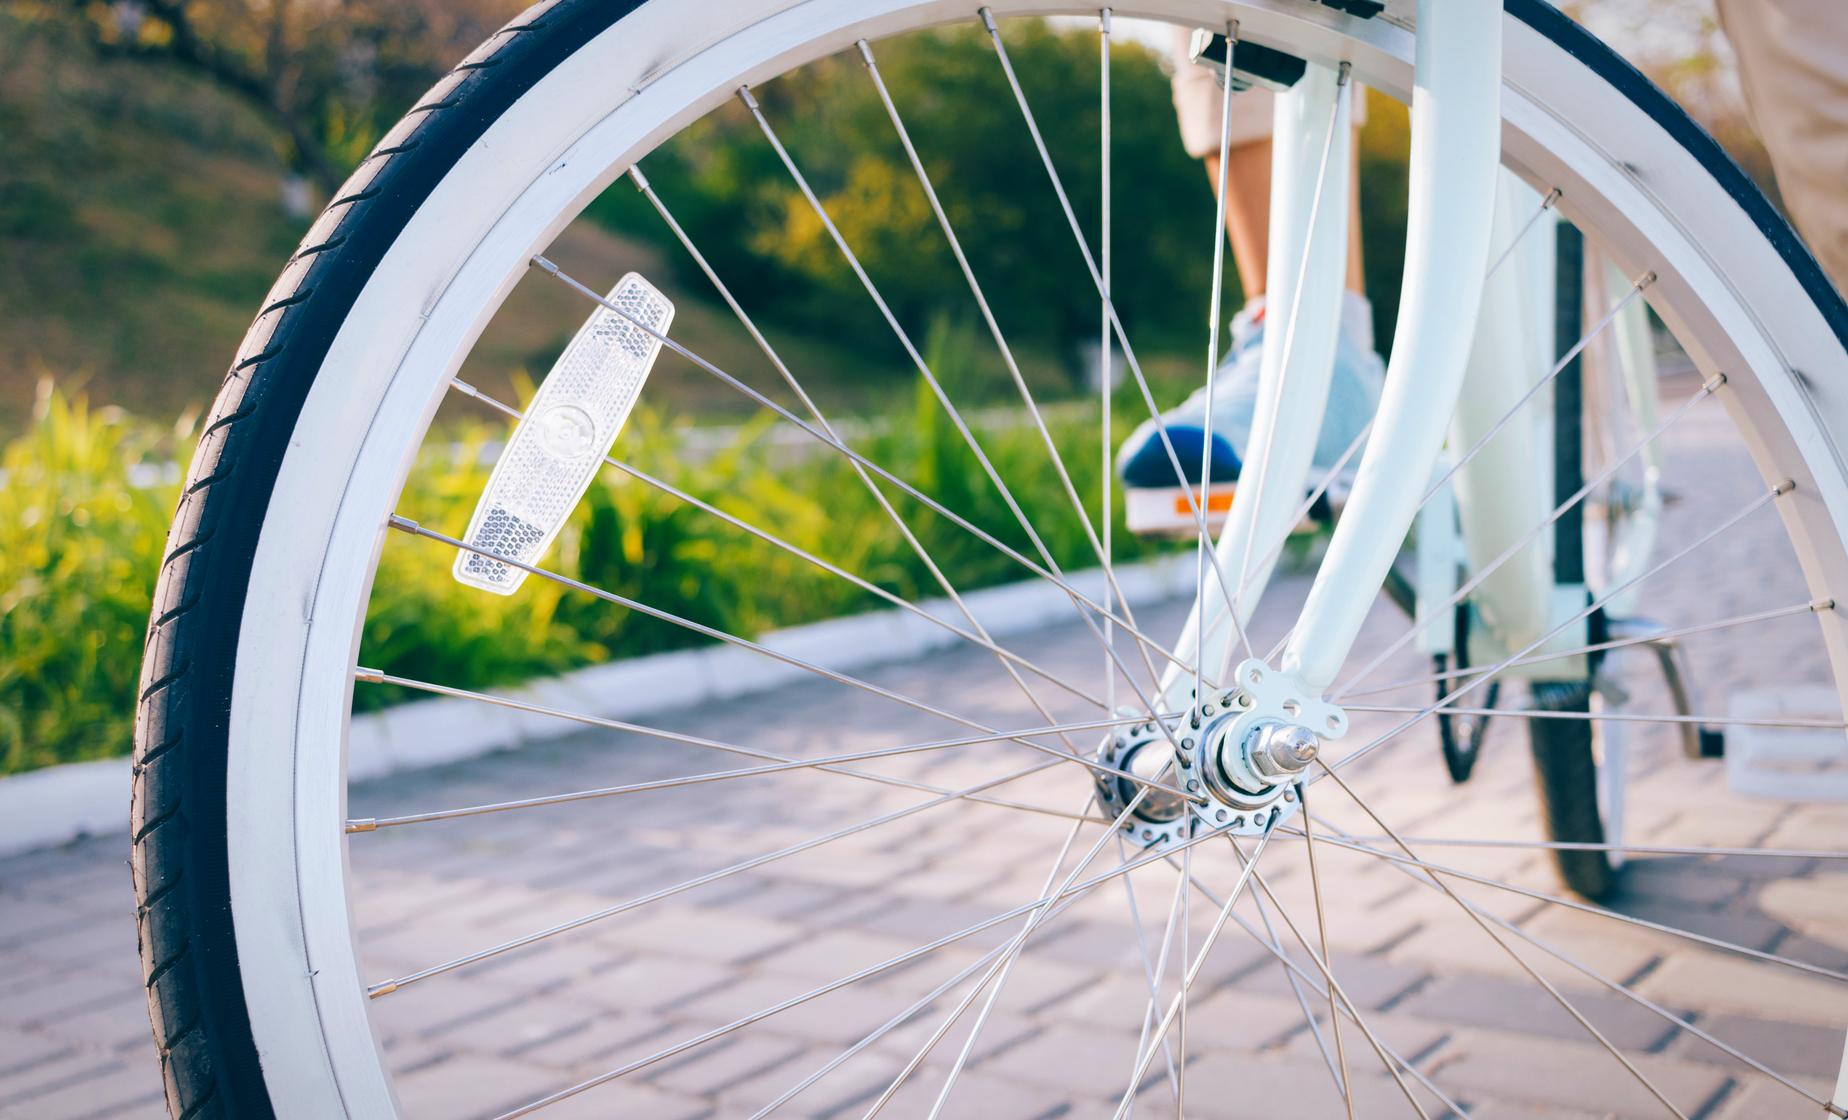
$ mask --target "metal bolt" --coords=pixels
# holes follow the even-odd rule
[[[1252,769],[1266,778],[1276,780],[1284,779],[1303,771],[1319,755],[1319,740],[1314,733],[1298,725],[1272,725],[1260,732],[1259,742],[1251,748],[1249,757]]]

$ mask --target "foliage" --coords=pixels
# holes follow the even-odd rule
[[[1097,292],[986,35],[978,26],[920,32],[876,45],[879,70],[985,293],[1010,340],[1071,358],[1073,347],[1098,335]],[[892,338],[816,215],[748,113],[735,100],[709,114],[642,161],[651,182],[722,276],[797,328],[855,337],[870,346],[892,348]],[[973,320],[974,303],[859,54],[848,50],[754,88],[765,113],[840,231],[903,323],[918,324],[940,315]],[[1138,347],[1195,349],[1210,284],[1212,198],[1201,166],[1184,153],[1174,121],[1168,79],[1149,50],[1126,41],[1112,55],[1113,295]],[[1087,241],[1097,251],[1100,199],[1098,36],[1023,19],[1006,26],[1008,49]],[[590,216],[613,229],[673,246],[671,234],[625,181],[594,203]],[[694,266],[675,246],[667,258],[691,278]]]
[[[134,471],[171,453],[180,441],[111,409],[93,410],[46,387],[40,394],[30,429],[0,453],[0,653],[0,773],[127,752],[141,641],[147,622],[151,589],[177,490],[175,484],[135,485]]]
[[[165,430],[45,389],[29,430],[4,449],[0,509],[0,773],[127,751],[143,632],[177,484],[148,479],[190,442],[182,429]],[[555,571],[701,624],[741,635],[890,605],[805,561],[617,470],[603,470],[543,563]],[[534,576],[507,599],[462,587],[449,576],[454,552],[434,542],[393,536],[382,557],[362,637],[361,661],[402,675],[466,687],[502,685],[595,662],[693,645],[708,640],[684,628]],[[769,442],[770,416],[745,425],[730,444],[707,458],[684,454],[683,433],[644,408],[631,418],[615,453],[653,476],[899,595],[918,600],[942,593],[927,568],[897,533],[843,457],[823,449],[799,454]],[[857,447],[873,460],[1030,557],[1033,547],[928,390],[921,386],[913,404],[890,413]],[[981,443],[1059,565],[1075,569],[1095,565],[1095,556],[1033,428],[978,426]],[[473,424],[423,450],[397,506],[408,516],[459,537],[491,468],[491,445],[507,434],[500,425]],[[895,505],[959,591],[1026,577],[1020,566],[888,486]],[[1096,423],[1065,417],[1049,425],[1080,495],[1095,510],[1100,467]],[[931,332],[930,362],[954,380],[1001,374],[996,361],[983,368],[968,331],[941,326]],[[360,688],[355,704],[370,709],[402,698],[387,688]],[[1118,524],[1116,556],[1127,560],[1150,550]],[[1119,431],[1130,422],[1129,399],[1122,399]]]

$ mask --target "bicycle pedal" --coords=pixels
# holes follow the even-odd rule
[[[637,273],[625,274],[581,327],[553,365],[504,448],[473,513],[464,542],[493,555],[461,550],[452,569],[455,580],[466,585],[505,596],[515,593],[529,573],[494,556],[533,566],[543,556],[588,488],[632,410],[659,355],[662,340],[675,314],[672,302]]]
[[[1199,528],[1195,513],[1196,504],[1205,516],[1208,530],[1216,532],[1223,524],[1231,508],[1236,489],[1233,483],[1209,484],[1203,495],[1199,489],[1193,489],[1191,502],[1187,487],[1130,487],[1123,490],[1126,525],[1133,534],[1148,536],[1193,537]]]

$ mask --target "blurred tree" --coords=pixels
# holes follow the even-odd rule
[[[1100,330],[1096,291],[985,33],[965,27],[917,34],[875,45],[882,74],[977,276],[1010,342],[1056,355],[1074,372],[1077,348]],[[727,282],[793,325],[891,347],[891,338],[831,239],[748,115],[734,100],[642,160],[652,182]],[[935,316],[973,319],[975,307],[857,51],[849,51],[769,82],[756,91],[766,114],[841,232],[915,339]],[[1203,349],[1214,221],[1210,183],[1180,144],[1166,78],[1155,55],[1134,42],[1118,42],[1112,53],[1114,299],[1138,347]],[[1020,20],[1006,28],[1009,52],[1093,253],[1097,251],[1100,199],[1098,44],[1095,32],[1061,31],[1036,20]],[[672,237],[630,187],[620,182],[592,207],[592,215],[611,228],[671,245]],[[677,249],[669,255],[696,280],[691,264]]]
[[[302,186],[311,185],[324,195],[332,191],[389,126],[442,71],[524,5],[516,0],[29,0],[16,6],[34,18],[59,20],[80,30],[98,52],[176,66],[209,80],[255,106],[277,130],[279,155]],[[313,202],[299,186],[293,208],[308,210]]]

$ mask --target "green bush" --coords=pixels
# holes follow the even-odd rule
[[[187,453],[188,436],[45,389],[29,430],[4,450],[0,514],[0,773],[127,752],[142,639],[177,482],[146,480]],[[547,568],[706,625],[742,635],[888,605],[876,596],[630,476],[606,468],[589,490],[544,562]],[[361,662],[405,676],[479,689],[600,661],[695,645],[706,640],[686,629],[537,577],[506,599],[466,588],[449,577],[454,551],[436,542],[393,535],[384,551],[362,638]],[[765,440],[776,419],[765,414],[715,456],[683,455],[682,433],[655,414],[638,409],[617,447],[619,458],[900,596],[916,599],[941,594],[938,585],[842,457],[823,448],[803,455]],[[863,453],[1026,555],[1034,547],[924,385],[913,402],[888,415],[880,433],[857,442]],[[1033,427],[979,428],[984,448],[1059,565],[1075,569],[1095,565],[1095,555]],[[491,470],[483,448],[507,434],[504,425],[482,422],[449,428],[423,451],[397,507],[403,514],[459,537]],[[890,486],[886,492],[953,583],[962,591],[1028,577],[1024,568]],[[931,334],[928,359],[948,382],[1003,374],[968,331],[939,326]],[[1049,423],[1079,493],[1094,512],[1101,469],[1095,420]],[[402,698],[392,689],[368,686],[356,691],[356,706],[375,708]],[[1151,549],[1117,524],[1117,557],[1126,560]],[[1132,414],[1124,397],[1117,431],[1128,431]]]
[[[0,773],[121,754],[129,749],[134,697],[151,591],[178,485],[137,486],[130,480],[133,469],[168,460],[178,440],[115,409],[93,410],[44,386],[40,391],[30,428],[0,454],[0,701]]]

